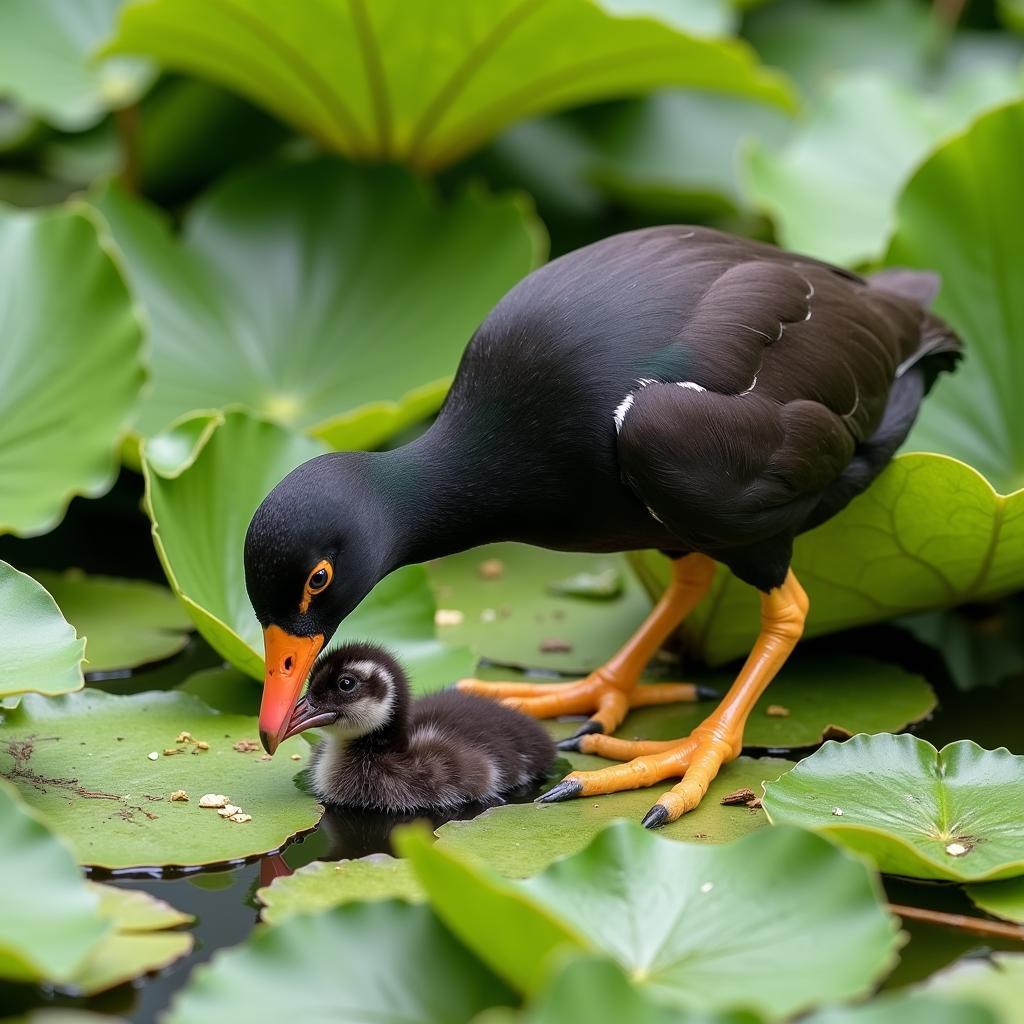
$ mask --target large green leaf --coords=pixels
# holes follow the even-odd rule
[[[803,1024],[1000,1024],[996,1017],[982,1006],[965,1001],[946,999],[914,992],[886,995],[865,1004],[823,1009],[802,1019]]]
[[[1024,988],[1024,954],[996,953],[985,959],[964,960],[935,976],[926,984],[924,991],[970,1001],[990,1009],[1000,1024],[1024,1024],[1024,1001],[1020,998]]]
[[[0,650],[4,651],[0,664],[0,698],[30,692],[38,692],[54,695],[80,689],[84,684],[82,666],[86,641],[77,637],[75,628],[65,620],[53,599],[39,582],[0,560]]]
[[[438,407],[463,349],[475,328],[502,294],[537,263],[542,231],[520,195],[494,199],[474,188],[442,207],[426,188],[399,169],[365,169],[327,158],[304,163],[275,165],[244,173],[217,187],[192,208],[179,241],[156,211],[110,186],[96,202],[125,256],[129,281],[149,316],[153,386],[144,401],[137,430],[147,437],[189,411],[241,404],[276,421],[315,433],[336,447],[369,447]]]
[[[971,464],[1004,493],[1024,492],[1024,412],[1019,397],[1024,387],[1024,295],[1018,285],[1024,270],[1024,197],[1015,186],[1015,170],[1024,166],[1024,103],[1014,103],[979,118],[965,133],[945,143],[917,172],[900,199],[897,229],[886,259],[889,264],[932,268],[942,275],[942,289],[934,307],[967,339],[967,357],[957,373],[939,381],[924,407],[909,443],[918,448],[943,452]]]
[[[180,692],[151,692],[122,696],[89,689],[57,699],[27,695],[16,710],[5,712],[0,729],[0,775],[16,785],[23,800],[37,810],[57,833],[70,842],[82,863],[108,868],[208,864],[238,859],[277,849],[293,835],[314,827],[323,811],[314,799],[295,787],[293,775],[309,761],[309,747],[300,738],[289,742],[285,756],[263,761],[254,740],[257,725],[252,718],[216,713],[191,696]],[[204,794],[224,794],[253,819],[242,824],[220,818],[216,810],[198,806]],[[208,750],[178,738],[183,731],[210,746]],[[188,802],[171,801],[172,792],[186,790]],[[235,743],[250,740],[246,750],[235,750]]]
[[[359,859],[334,862],[317,861],[300,868],[292,874],[275,878],[270,885],[257,890],[256,897],[263,906],[261,919],[275,925],[298,914],[320,911],[358,901],[404,899],[410,902],[420,902],[425,898],[413,875],[409,862],[379,854]]]
[[[240,412],[186,420],[169,436],[158,437],[152,445],[162,458],[156,465],[150,460],[148,443],[144,465],[148,510],[153,521],[155,545],[169,579],[207,641],[228,661],[255,678],[263,678],[262,634],[244,588],[243,549],[245,533],[252,514],[270,489],[296,465],[325,451],[320,443]],[[390,646],[410,669],[415,687],[424,690],[450,683],[470,670],[473,660],[465,649],[447,646],[434,637],[434,604],[421,566],[409,566],[387,577],[345,622],[338,639],[371,637]],[[165,456],[188,451],[182,462]]]
[[[881,256],[894,222],[896,199],[914,167],[942,136],[965,126],[978,111],[1021,94],[1024,82],[1019,71],[989,71],[966,80],[941,99],[925,98],[886,78],[861,74],[834,79],[812,105],[802,129],[777,153],[760,144],[749,152],[746,180],[753,198],[775,218],[779,241],[786,246],[840,263],[855,264]]]
[[[6,0],[0,6],[0,96],[11,96],[24,106],[65,130],[85,129],[100,119],[107,110],[132,104],[147,86],[153,74],[146,61],[122,57],[94,62],[93,51],[109,37],[123,0]]]
[[[670,782],[660,786],[616,794],[548,804],[510,804],[493,808],[470,820],[447,822],[437,830],[439,848],[470,855],[506,877],[521,878],[536,874],[558,858],[579,852],[608,824],[621,818],[638,822],[662,794],[674,783]],[[722,798],[746,788],[760,796],[763,782],[775,779],[794,764],[777,758],[753,759],[742,757],[724,767],[697,809],[660,830],[667,838],[705,843],[727,843],[769,824],[762,811],[743,806],[721,805]],[[595,758],[581,759],[573,755],[573,768],[591,768],[609,763]]]
[[[245,8],[229,0],[157,0],[125,10],[112,51],[148,54],[164,65],[221,82],[256,100],[334,149],[353,157],[403,161],[424,170],[449,164],[519,118],[606,98],[640,94],[665,85],[688,86],[756,97],[782,105],[792,101],[782,77],[757,65],[747,45],[733,40],[701,38],[681,30],[678,19],[640,16],[654,9],[616,0],[557,0],[439,0],[431,4],[408,4],[398,0],[351,3],[340,0],[309,0],[298,9],[286,0],[270,0]]]
[[[4,879],[3,912],[0,916],[0,978],[24,981],[48,980],[59,983],[69,980],[112,927],[99,914],[99,897],[82,882],[79,869],[68,847],[49,832],[38,815],[19,802],[13,787],[0,781],[0,872]]]
[[[51,572],[37,572],[38,580],[47,588],[62,612],[87,641],[87,671],[102,672],[139,666],[172,656],[186,645],[192,622],[172,593],[166,588],[143,581],[84,575],[75,569],[62,574]]]
[[[982,883],[968,886],[966,890],[971,900],[984,911],[998,917],[1024,924],[1024,876],[1002,881]]]
[[[874,860],[881,871],[917,877],[970,881],[1007,878],[1024,873],[1024,822],[1018,809],[1024,798],[1024,757],[1000,748],[991,752],[966,739],[946,746],[940,751],[915,735],[860,735],[842,744],[831,741],[765,789],[764,808],[772,821],[816,829]]]
[[[707,847],[670,841],[630,823],[617,823],[603,830],[585,850],[550,866],[543,874],[521,883],[510,883],[409,833],[398,840],[437,911],[464,942],[527,991],[536,991],[553,968],[553,953],[567,949],[597,949],[614,958],[637,984],[665,1003],[705,1010],[750,1008],[776,1019],[827,999],[842,999],[864,993],[892,966],[899,941],[897,925],[880,904],[877,883],[865,865],[815,835],[795,829],[764,829],[728,845]],[[498,938],[484,922],[515,911],[519,927],[546,928],[549,941],[529,943],[524,932]]]
[[[117,470],[116,453],[144,378],[139,358],[141,334],[125,284],[97,232],[92,216],[85,208],[76,206],[36,213],[17,213],[0,206],[0,533],[40,534],[56,525],[73,495],[97,496],[108,490]]]
[[[1024,585],[1024,488],[1007,496],[998,494],[980,474],[962,463],[943,455],[918,453],[898,457],[870,487],[829,523],[796,539],[792,568],[807,590],[811,605],[805,635],[812,636],[871,622],[884,621],[914,611],[1000,596]],[[758,594],[721,568],[709,596],[682,627],[689,650],[715,664],[749,651],[758,627]],[[668,562],[663,556],[645,552],[635,560],[650,591],[660,593],[669,578]]]
[[[243,945],[217,953],[210,964],[198,967],[164,1019],[170,1024],[219,1024],[227,1020],[244,1020],[254,1024],[270,1024],[285,1017],[342,1024],[467,1024],[476,1013],[488,1006],[508,1004],[512,994],[441,927],[429,907],[392,901],[351,904],[316,915],[299,915],[271,928],[258,929]]]

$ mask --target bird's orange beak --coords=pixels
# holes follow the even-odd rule
[[[272,755],[284,738],[292,712],[314,662],[324,643],[323,634],[304,637],[295,636],[272,624],[264,630],[265,652],[265,678],[259,718],[260,739],[265,750]]]

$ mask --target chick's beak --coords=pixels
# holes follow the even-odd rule
[[[259,726],[261,741],[266,752],[272,755],[285,737],[294,707],[313,664],[324,643],[324,636],[320,634],[302,637],[289,634],[275,624],[264,629],[265,653],[265,679],[259,719]]]

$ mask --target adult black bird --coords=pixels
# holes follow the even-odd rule
[[[493,541],[514,540],[559,550],[607,552],[656,547],[673,559],[673,581],[639,630],[614,658],[579,683],[544,687],[462,681],[463,688],[503,698],[534,716],[591,713],[574,742],[582,750],[629,763],[569,776],[545,797],[550,800],[612,792],[682,778],[646,815],[645,824],[657,827],[697,805],[722,764],[739,755],[746,716],[800,638],[809,602],[790,568],[793,538],[835,514],[874,480],[906,436],[937,373],[954,365],[962,345],[949,328],[924,308],[936,289],[935,275],[895,270],[868,278],[775,247],[702,228],[667,226],[617,235],[556,259],[524,279],[501,300],[469,342],[444,407],[419,439],[388,453],[345,452],[321,456],[295,469],[268,495],[251,520],[245,544],[246,584],[266,635],[266,672],[259,730],[269,753],[279,742],[316,653],[377,582],[397,568]],[[639,694],[635,687],[644,665],[708,590],[716,560],[761,592],[761,630],[753,650],[721,704],[689,737],[667,742],[629,742],[609,737]],[[692,697],[693,688],[668,683],[659,692],[666,702]]]

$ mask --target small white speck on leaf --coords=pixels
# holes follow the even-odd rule
[[[147,754],[147,758],[152,761],[156,761],[159,757],[159,753],[157,751],[153,751]]]
[[[206,794],[200,797],[199,806],[203,808],[222,808],[229,802],[228,797],[222,794]]]
[[[249,814],[240,812],[230,816],[229,820],[238,823],[244,823],[252,820],[252,816]]]
[[[841,807],[833,807],[831,813],[835,816],[843,816],[844,812]]]
[[[291,756],[290,754],[290,759],[294,761],[298,761],[302,759],[300,754],[292,754]]]
[[[187,791],[183,789],[174,790],[170,795],[170,800],[173,802],[188,802],[189,798]]]
[[[436,626],[456,626],[461,624],[464,620],[464,614],[460,610],[454,609],[437,608],[434,620]]]
[[[233,804],[228,803],[224,806],[217,809],[217,813],[222,817],[229,817],[240,812],[241,808]]]
[[[480,614],[480,619],[482,622],[489,623],[497,620],[498,616],[497,610],[493,608],[484,608]]]
[[[945,851],[948,855],[956,857],[962,856],[968,852],[968,847],[959,842],[951,842],[945,847]]]
[[[706,882],[701,885],[700,890],[701,893],[707,893],[711,892],[714,887],[713,882]]]

